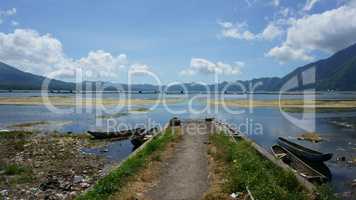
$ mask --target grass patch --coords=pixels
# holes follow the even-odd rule
[[[34,133],[22,131],[11,131],[9,132],[0,132],[0,139],[7,139],[5,140],[14,139],[22,139],[27,138],[27,137],[32,135]]]
[[[339,200],[339,198],[338,198],[334,195],[334,191],[333,190],[330,186],[331,185],[324,184],[322,185],[317,187],[317,192],[319,195],[319,199],[322,200]]]
[[[29,183],[33,181],[35,179],[34,176],[32,169],[30,167],[16,164],[8,164],[10,165],[6,165],[0,166],[1,175],[0,178],[0,186],[6,184],[6,183],[12,185],[10,186],[14,186],[25,183]],[[7,179],[4,177],[8,177],[7,180],[8,181],[4,181]]]
[[[288,199],[301,200],[308,199],[307,194],[297,180],[293,173],[284,171],[269,161],[261,157],[256,150],[252,148],[248,142],[240,140],[236,143],[231,140],[229,136],[222,134],[215,134],[210,136],[210,140],[217,149],[215,153],[214,158],[219,160],[225,163],[227,172],[225,177],[227,180],[224,187],[226,193],[230,194],[234,192],[246,192],[246,187],[249,187],[255,199],[264,200],[283,200]]]
[[[120,167],[112,171],[111,173],[100,180],[97,183],[91,190],[83,194],[76,198],[78,200],[104,200],[109,198],[113,194],[120,191],[120,190],[126,184],[130,177],[133,177],[138,171],[146,166],[149,160],[150,155],[157,151],[163,150],[169,142],[173,141],[177,136],[170,128],[165,133],[153,139],[140,151],[135,155],[126,160]]]
[[[25,144],[27,144],[28,140],[33,133],[29,132],[19,131],[13,131],[11,132],[0,132],[0,144],[3,145],[7,145],[12,149],[16,151],[23,151],[25,147]]]
[[[1,170],[3,170],[5,175],[10,175],[8,176],[14,175],[18,175],[24,173],[32,171],[28,168],[27,167],[15,164],[11,164],[6,166]]]

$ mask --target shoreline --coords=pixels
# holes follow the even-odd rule
[[[106,98],[102,99],[88,98],[77,99],[73,97],[48,97],[49,102],[45,102],[42,97],[0,97],[0,105],[48,105],[49,103],[54,106],[76,106],[74,105],[89,106],[101,105],[108,106],[118,106],[141,105],[150,105],[167,103],[168,104],[176,104],[187,100],[183,98],[173,99],[175,98],[159,99],[140,99],[136,98],[130,99],[122,99]],[[233,106],[247,108],[252,107],[281,108],[308,108],[306,109],[315,108],[333,108],[337,109],[340,108],[345,109],[352,108],[356,108],[356,100],[302,100],[296,99],[280,100],[256,100],[236,99],[232,100],[230,99],[226,100],[202,99],[199,103],[205,104],[223,106]]]

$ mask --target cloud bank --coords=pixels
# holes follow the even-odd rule
[[[0,33],[0,60],[15,66],[22,70],[36,74],[56,76],[59,78],[73,78],[76,70],[80,69],[85,73],[85,77],[90,80],[106,80],[108,79],[113,80],[118,77],[120,70],[128,64],[127,55],[124,54],[114,55],[103,50],[90,51],[87,56],[77,59],[72,58],[65,55],[62,44],[60,41],[49,34],[41,34],[34,30],[30,29],[17,29],[12,33]]]
[[[200,58],[192,58],[190,64],[190,66],[186,69],[183,70],[179,73],[182,75],[190,75],[201,74],[205,75],[214,74],[234,75],[238,75],[241,74],[241,69],[245,64],[242,62],[237,62],[230,64],[224,63],[220,61],[215,63],[206,59]]]
[[[292,20],[290,25],[287,30],[286,40],[282,44],[271,49],[267,54],[267,56],[275,58],[282,62],[285,62],[291,60],[298,60],[309,61],[313,59],[311,55],[314,50],[331,53],[335,52],[354,44],[356,41],[356,6],[353,4],[347,4],[335,9],[323,12],[318,14],[308,15],[298,19]]]

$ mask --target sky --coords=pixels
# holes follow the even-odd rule
[[[183,82],[213,82],[216,77],[221,81],[249,80],[253,78],[283,76],[299,66],[324,58],[356,42],[356,0],[186,0],[182,1],[152,0],[148,1],[140,0],[85,0],[0,0],[0,61],[10,64],[22,70],[63,80],[76,81],[79,73],[84,75],[82,79],[95,81],[99,80],[123,83],[129,81],[128,72],[136,74],[131,78],[133,82],[161,83],[166,84],[176,81]]]

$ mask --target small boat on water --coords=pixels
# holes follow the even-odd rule
[[[292,153],[286,149],[278,145],[274,145],[273,147],[272,145],[272,151],[275,157],[291,167],[292,169],[296,171],[303,177],[307,179],[312,182],[322,183],[326,182],[330,180],[330,177],[327,175],[325,175],[305,162],[300,159]]]
[[[278,139],[278,144],[282,147],[286,149],[294,154],[300,158],[307,161],[312,162],[322,162],[330,160],[332,158],[333,154],[329,153],[328,154],[324,154],[320,152],[307,148],[287,140],[287,139],[280,137]]]
[[[152,128],[140,134],[136,134],[131,137],[131,142],[134,146],[134,148],[136,148],[140,146],[156,134],[159,129],[157,128],[159,127],[156,127]]]
[[[135,134],[139,134],[144,132],[146,130],[142,128],[137,128],[135,129],[126,130],[115,132],[95,132],[89,131],[87,132],[95,138],[93,139],[109,139],[122,140],[127,139],[133,135]]]

